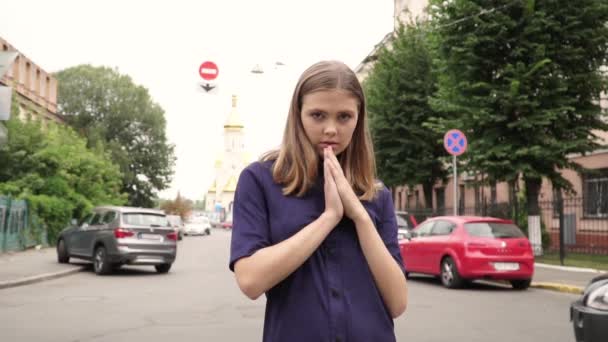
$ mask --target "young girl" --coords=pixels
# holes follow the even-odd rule
[[[281,147],[244,169],[240,176],[235,196],[230,264],[240,288],[249,298],[255,299],[265,292],[267,299],[263,341],[349,341],[376,342],[395,341],[393,319],[404,313],[407,303],[407,290],[405,272],[398,247],[396,218],[390,192],[375,179],[375,161],[368,129],[363,91],[354,73],[343,63],[331,61],[317,63],[304,72],[297,83],[292,99]]]

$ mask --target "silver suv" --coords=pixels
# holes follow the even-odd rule
[[[57,255],[59,263],[68,263],[71,257],[93,261],[94,272],[100,275],[108,274],[122,265],[154,265],[158,273],[167,273],[175,260],[177,248],[177,233],[169,224],[164,212],[157,210],[128,207],[119,207],[105,206],[96,208],[80,222],[65,229],[60,233],[57,242]]]

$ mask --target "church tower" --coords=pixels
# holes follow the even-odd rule
[[[207,211],[221,212],[225,215],[231,213],[234,196],[239,175],[242,170],[249,162],[248,154],[245,152],[244,135],[244,127],[237,109],[237,95],[232,95],[232,108],[224,125],[224,144],[222,153],[215,163],[215,179],[207,194]]]

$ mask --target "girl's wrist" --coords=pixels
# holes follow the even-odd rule
[[[340,221],[341,219],[342,218],[337,215],[339,214],[329,211],[324,211],[319,218],[324,222],[331,226],[331,228],[335,227]]]
[[[359,210],[357,214],[352,218],[351,218],[355,224],[357,226],[371,222],[371,219],[367,211],[363,206],[361,206],[361,210]]]

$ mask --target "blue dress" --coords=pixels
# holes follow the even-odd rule
[[[267,298],[263,338],[265,342],[291,341],[373,342],[395,341],[393,320],[381,296],[360,246],[353,221],[345,217],[331,232],[315,252],[296,270],[266,293]],[[240,175],[234,199],[233,224],[229,267],[233,272],[235,262],[254,253],[258,250],[278,243],[289,238],[319,217],[324,212],[323,174],[319,176],[313,188],[303,197],[282,195],[282,186],[273,181],[271,168],[273,161],[251,163]],[[363,203],[387,248],[397,264],[405,271],[398,246],[396,218],[390,192],[384,186],[374,200]]]

